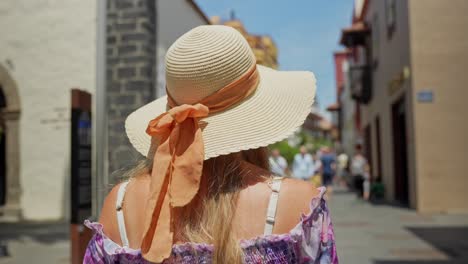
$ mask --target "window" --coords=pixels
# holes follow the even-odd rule
[[[387,37],[390,39],[392,37],[394,30],[395,32],[396,16],[396,0],[385,0],[385,5],[386,21],[387,33]]]

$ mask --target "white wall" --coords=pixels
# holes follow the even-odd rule
[[[190,0],[158,0],[157,3],[157,60],[157,88],[156,95],[159,97],[165,94],[165,78],[164,80],[165,73],[164,69],[165,55],[168,49],[177,38],[196,26],[208,24],[207,22],[193,7]]]
[[[24,218],[30,220],[60,219],[69,217],[70,149],[70,88],[79,88],[87,90],[93,93],[95,85],[95,69],[96,1],[70,0],[65,1],[55,0],[1,0],[0,5],[0,63],[8,70],[18,86],[21,103],[20,132],[20,155],[21,159],[20,176],[22,191],[21,205]]]

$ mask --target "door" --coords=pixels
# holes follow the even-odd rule
[[[0,84],[0,207],[5,205],[6,201],[6,183],[7,185],[6,178],[6,128],[4,124],[4,120],[2,112],[6,105],[6,102],[2,88]]]
[[[406,115],[405,98],[403,97],[396,102],[392,107],[393,147],[394,171],[395,200],[403,205],[408,206],[409,199],[408,172],[407,150]]]
[[[373,173],[374,169],[372,165],[372,152],[371,125],[369,124],[365,127],[364,134],[364,155],[366,158],[370,167],[369,176],[370,176],[369,179],[372,183],[373,181]]]

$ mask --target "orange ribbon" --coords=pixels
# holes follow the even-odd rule
[[[143,257],[148,261],[160,263],[171,255],[173,242],[173,226],[172,207],[182,207],[190,203],[198,192],[203,168],[204,154],[204,145],[201,128],[199,126],[199,119],[206,117],[210,114],[225,110],[240,102],[253,93],[258,85],[259,79],[258,72],[255,65],[239,79],[203,99],[195,105],[184,104],[179,106],[168,92],[168,105],[171,109],[150,121],[146,132],[155,139],[152,144],[157,144],[151,174],[150,195],[146,205],[146,212],[144,224],[145,231],[143,237],[141,248]]]

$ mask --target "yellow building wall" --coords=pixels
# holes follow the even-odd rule
[[[253,51],[257,60],[257,63],[274,69],[278,69],[277,56],[277,48],[274,42],[271,37],[264,35],[257,35],[249,34],[244,27],[241,21],[237,20],[231,20],[223,22],[224,25],[232,27],[239,31],[246,39]],[[220,19],[218,17],[214,17],[211,19],[213,24],[217,24],[220,23]]]
[[[414,139],[416,160],[417,202],[417,209],[421,212],[468,212],[468,110],[467,106],[468,96],[468,36],[467,32],[468,20],[466,13],[468,9],[468,0],[455,0],[447,1],[433,0],[415,1],[409,1],[410,38],[412,71],[412,101],[414,113]],[[423,90],[433,91],[433,102],[427,103],[419,102],[417,98],[418,93]]]

